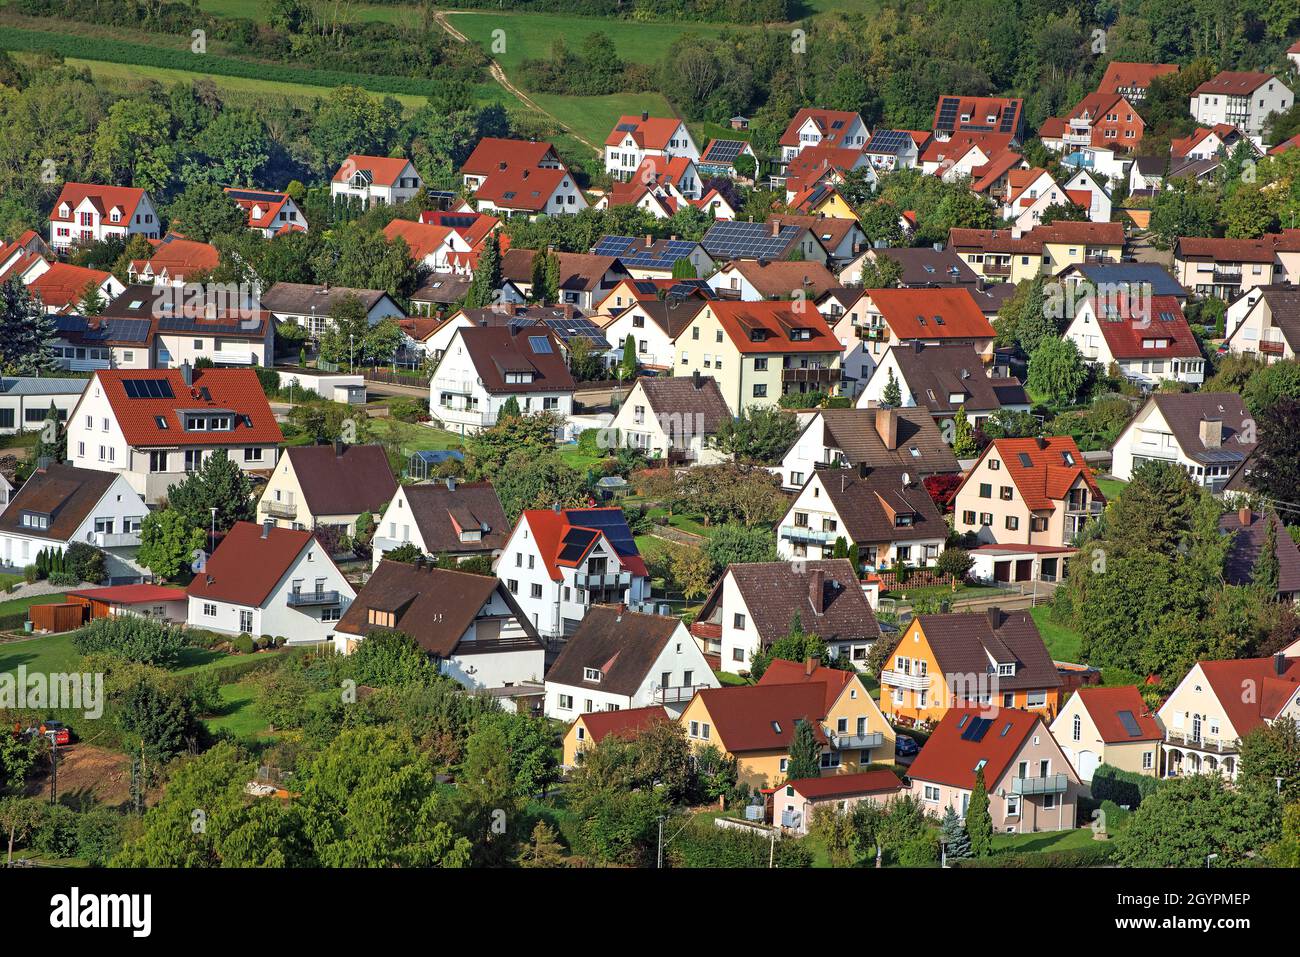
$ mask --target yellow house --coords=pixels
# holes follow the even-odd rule
[[[397,484],[383,447],[376,445],[345,446],[338,442],[333,445],[294,447],[286,449],[269,480],[258,505],[258,521],[271,521],[280,528],[311,529],[319,525],[335,526],[348,535],[355,535],[357,518],[363,513],[381,512],[397,491]]]
[[[856,673],[780,660],[773,662],[758,685],[700,690],[679,719],[692,746],[698,749],[713,745],[738,761],[738,780],[754,788],[772,788],[786,781],[790,749],[798,720],[810,723],[821,749],[822,774],[854,773],[870,764],[893,764],[895,733]]]
[[[828,218],[860,220],[853,208],[843,197],[837,189],[831,188],[824,190],[813,190],[801,207],[799,212],[816,216],[824,216]]]
[[[1077,221],[1059,221],[1048,225],[1035,227],[1024,237],[1042,243],[1044,269],[1053,276],[1071,266],[1091,262],[1121,263],[1125,241],[1125,231],[1122,223]]]
[[[1103,763],[1126,771],[1155,777],[1159,775],[1162,729],[1158,719],[1145,704],[1135,685],[1110,687],[1083,687],[1070,697],[1050,725],[1050,731],[1084,783],[1091,782],[1096,767]]]
[[[571,769],[578,765],[582,752],[597,745],[608,735],[630,738],[656,721],[669,721],[668,712],[661,706],[650,707],[589,712],[578,716],[567,730],[562,743],[562,768]]]
[[[836,394],[841,384],[841,343],[804,290],[791,290],[791,300],[746,302],[719,300],[709,302],[675,339],[674,375],[687,377],[696,372],[715,379],[731,412],[736,415],[749,406],[774,406],[785,393],[819,391]]]
[[[1031,616],[1026,612],[1004,612],[994,607],[983,613],[960,613],[918,616],[909,623],[881,674],[880,707],[891,722],[939,722],[952,707],[964,704],[989,704],[1036,713],[1050,719],[1059,710],[1062,680]]]

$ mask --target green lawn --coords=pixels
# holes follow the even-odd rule
[[[1118,479],[1114,479],[1098,478],[1096,481],[1102,493],[1108,502],[1112,502],[1116,500],[1128,483]]]
[[[1080,662],[1082,638],[1080,634],[1052,619],[1050,606],[1042,605],[1031,609],[1030,613],[1038,628],[1050,653],[1054,660],[1073,662]]]
[[[385,439],[395,437],[401,444],[403,455],[408,456],[416,451],[433,450],[445,450],[458,448],[463,444],[464,438],[458,434],[419,423],[407,423],[393,418],[381,417],[368,420],[367,427],[373,431],[378,438]]]
[[[221,714],[205,720],[212,731],[224,730],[241,739],[254,739],[265,733],[270,722],[261,714],[256,705],[256,692],[251,683],[235,683],[220,686],[220,694],[225,706]]]
[[[402,4],[378,4],[358,3],[348,5],[347,10],[349,18],[359,22],[372,21],[417,25],[420,21],[419,7]],[[272,6],[269,0],[198,0],[197,6],[203,11],[216,15],[266,22],[268,9]]]
[[[900,588],[882,593],[881,597],[907,603],[928,599],[947,599],[954,600],[965,598],[989,597],[1000,591],[995,586],[976,584],[961,584],[954,590],[948,585],[938,585],[919,587],[910,587],[905,583]]]
[[[556,450],[559,457],[565,464],[581,473],[585,473],[606,457],[600,449],[593,453],[584,451],[577,442],[561,444]]]
[[[993,852],[995,856],[1004,853],[1044,852],[1089,847],[1094,843],[1092,829],[1087,827],[1058,831],[1015,834],[994,834],[993,839]]]
[[[20,665],[26,667],[28,671],[45,673],[68,672],[75,670],[80,655],[72,645],[70,633],[34,637],[0,644],[0,673],[14,672]]]
[[[619,93],[602,96],[569,96],[557,94],[528,94],[542,109],[550,113],[580,136],[599,147],[615,126],[619,117],[647,111],[652,115],[664,117],[674,115],[664,95],[656,92],[640,93]]]

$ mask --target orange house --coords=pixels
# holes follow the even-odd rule
[[[1040,714],[1049,721],[1060,708],[1063,682],[1034,622],[1027,612],[1004,612],[994,607],[983,613],[960,613],[918,616],[910,622],[895,647],[881,675],[880,707],[893,723],[938,722],[954,706],[975,704],[1019,709]]]

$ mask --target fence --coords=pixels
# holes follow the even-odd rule
[[[429,387],[429,377],[419,372],[404,372],[382,367],[361,367],[357,370],[362,373],[366,380],[422,388]]]
[[[954,577],[950,574],[942,574],[930,569],[909,569],[904,576],[904,580],[900,583],[898,573],[892,570],[877,571],[876,575],[881,579],[881,591],[887,591],[938,586],[951,586],[954,582]]]

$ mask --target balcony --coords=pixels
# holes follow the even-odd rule
[[[473,395],[476,384],[474,380],[464,379],[448,379],[441,378],[433,380],[433,389],[438,392],[445,392],[464,395]]]
[[[575,586],[591,590],[629,586],[632,580],[632,572],[608,573],[580,574],[575,576]]]
[[[136,547],[140,545],[140,535],[138,531],[117,533],[92,531],[86,536],[89,542],[99,548]]]
[[[1066,515],[1081,515],[1091,517],[1099,516],[1104,511],[1104,507],[1103,503],[1094,500],[1087,503],[1069,502],[1067,500],[1065,511]]]
[[[807,526],[787,525],[780,527],[780,536],[792,541],[826,543],[833,544],[840,533],[836,531],[820,531]]]
[[[930,687],[932,679],[930,675],[914,675],[893,670],[884,670],[881,674],[880,681],[882,685],[887,684],[894,687],[917,691],[926,690]]]
[[[806,367],[808,368],[783,368],[782,373],[783,382],[825,384],[835,384],[841,381],[841,371],[837,368]]]
[[[839,733],[828,731],[827,734],[833,748],[840,751],[856,749],[873,749],[881,746],[885,740],[882,732],[867,733]]]
[[[986,261],[983,265],[983,272],[985,276],[1010,276],[1011,272],[1011,263],[994,263]]]
[[[653,693],[653,703],[663,705],[690,702],[698,691],[713,687],[712,685],[687,685],[685,686],[674,686],[662,687]]]
[[[1191,731],[1168,729],[1165,736],[1166,743],[1177,746],[1186,747],[1205,752],[1224,753],[1236,752],[1241,744],[1239,738],[1228,739]]]
[[[1018,778],[1013,779],[1012,786],[1013,793],[1024,796],[1028,796],[1065,793],[1068,787],[1068,776],[1062,772],[1054,775]]]
[[[315,590],[311,591],[291,591],[287,597],[287,603],[289,607],[297,607],[339,604],[341,600],[340,592],[336,590]]]
[[[885,338],[884,328],[879,326],[855,326],[855,331],[858,338],[864,340],[875,341]]]
[[[288,502],[264,501],[261,504],[262,511],[271,517],[282,518],[292,520],[296,518],[297,510],[296,502]]]
[[[1222,284],[1241,285],[1243,274],[1241,270],[1232,270],[1216,268],[1212,270],[1213,283]]]

